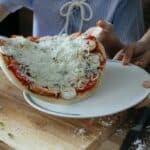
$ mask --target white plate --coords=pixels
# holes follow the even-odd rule
[[[102,87],[98,88],[94,95],[84,101],[69,105],[62,105],[49,103],[33,97],[26,93],[23,93],[25,99],[30,105],[39,110],[48,114],[59,116],[74,118],[84,118],[97,117],[109,115],[125,110],[137,104],[143,100],[150,92],[150,89],[144,89],[142,86],[142,82],[149,79],[150,81],[150,75],[142,69],[134,65],[124,66],[120,63],[116,61],[112,61],[108,60],[107,63],[104,78],[102,82]]]

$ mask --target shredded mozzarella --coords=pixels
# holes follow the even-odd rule
[[[7,39],[6,46],[1,46],[0,49],[4,53],[9,56],[13,56],[15,60],[19,63],[19,68],[22,74],[22,75],[26,76],[29,80],[34,82],[41,86],[46,87],[50,89],[57,89],[61,94],[64,99],[70,99],[76,96],[75,88],[83,88],[90,79],[87,79],[87,72],[91,76],[95,74],[98,76],[99,72],[98,68],[100,65],[99,56],[93,53],[89,53],[91,47],[86,39],[82,36],[77,37],[76,39],[72,39],[66,35],[60,35],[62,36],[57,36],[42,38],[38,43],[32,42],[25,38],[20,36],[15,37],[17,38]]]

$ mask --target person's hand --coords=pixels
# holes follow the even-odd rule
[[[104,45],[107,55],[111,57],[122,48],[125,46],[120,42],[120,41],[113,33],[113,25],[111,23],[104,21],[99,20],[96,24],[96,27],[92,27],[88,29],[85,33],[85,34],[89,34],[94,36]]]
[[[97,21],[96,26],[97,27],[92,27],[88,29],[85,33],[85,34],[89,35],[87,34],[95,36],[99,41],[103,42],[108,40],[112,34],[112,28],[113,28],[111,23],[103,21]]]
[[[138,109],[146,106],[150,106],[150,93],[149,96],[148,96],[139,104],[134,108]],[[143,82],[143,87],[148,88],[150,88],[150,80],[146,81]]]
[[[150,88],[150,80],[146,81],[145,82],[144,80],[143,85],[145,88]]]
[[[116,60],[123,61],[121,62],[125,65],[129,65],[127,64],[132,63],[139,66],[144,68],[148,66],[150,63],[150,51],[145,49],[147,49],[147,48],[144,43],[140,43],[136,42],[138,43],[128,45],[128,46],[118,52],[114,58]],[[147,97],[144,101],[137,105],[135,108],[139,108],[150,105],[150,97]],[[146,88],[150,88],[150,81],[144,81],[143,83],[143,87]]]
[[[147,49],[146,45],[144,43],[138,42],[137,43],[131,44],[130,44],[118,52],[113,59],[117,60],[122,61],[122,63],[125,65],[129,65],[127,64],[132,63],[139,66],[144,68],[148,66],[150,63],[150,51],[148,50]]]
[[[139,104],[134,108],[138,109],[141,108],[145,106],[150,106],[150,93],[149,96],[148,96]],[[150,80],[146,81],[143,82],[143,87],[146,88],[150,88]]]

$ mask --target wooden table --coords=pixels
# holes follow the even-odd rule
[[[126,115],[126,111],[119,114],[102,118],[98,118],[94,119],[86,120],[62,118],[49,115],[40,112],[30,107],[23,99],[22,92],[12,85],[6,78],[4,74],[0,70],[0,142],[0,150],[7,150],[11,149],[24,150],[81,150],[101,150],[99,149],[105,150],[114,149],[112,150],[118,149],[121,142],[121,137],[117,138],[113,134],[116,129],[125,121]]]

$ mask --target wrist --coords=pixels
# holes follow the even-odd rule
[[[150,50],[150,28],[138,42],[138,44],[139,44],[145,47],[146,50]]]
[[[149,51],[150,49],[150,44],[147,40],[141,39],[140,40],[136,42],[136,46],[142,51]]]

